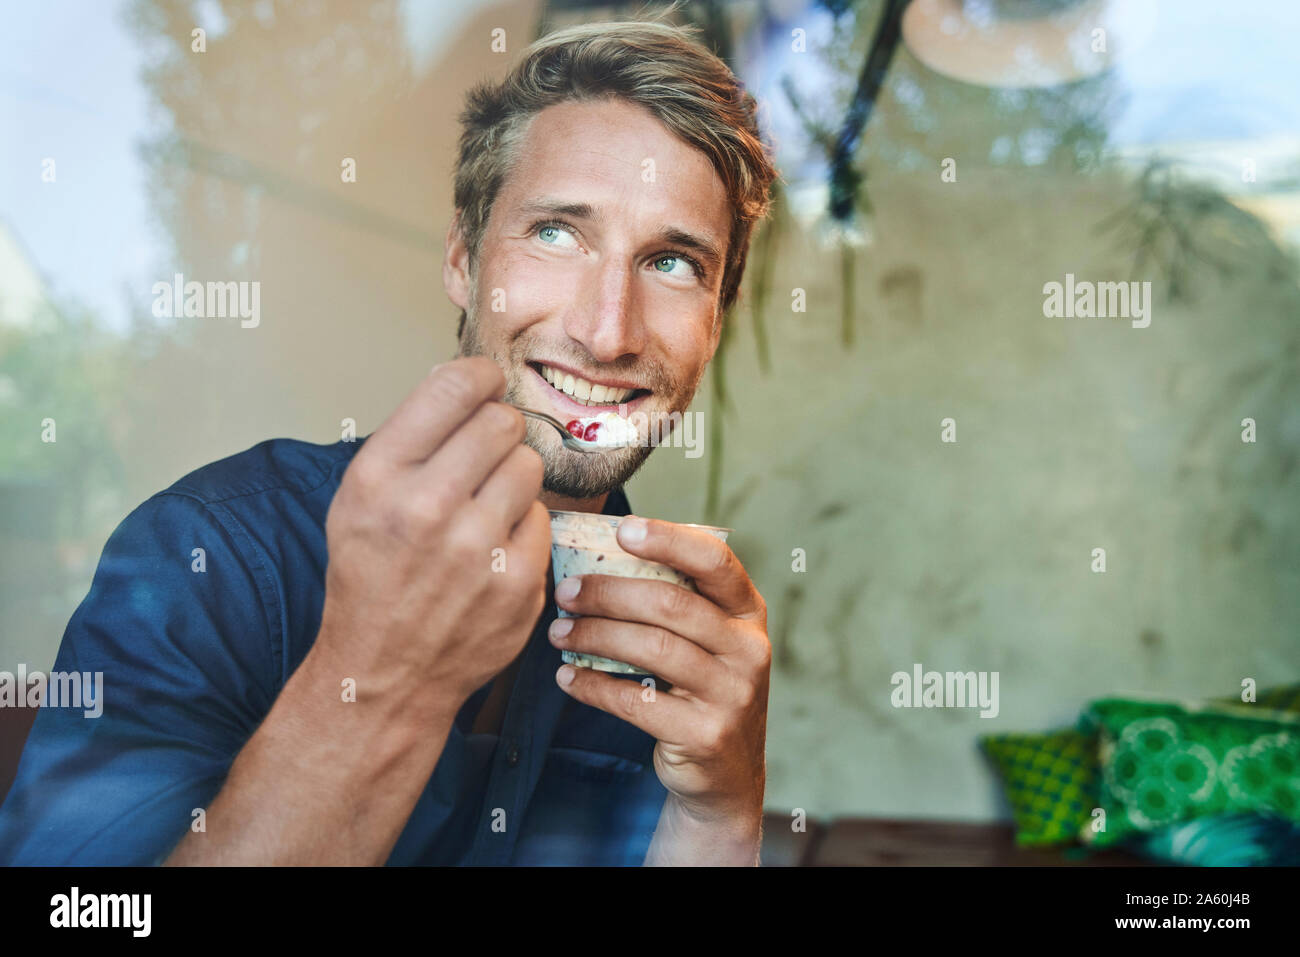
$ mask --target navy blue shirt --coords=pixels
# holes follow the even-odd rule
[[[86,718],[83,708],[41,707],[25,748],[13,786],[0,812],[0,864],[154,864],[163,862],[222,786],[230,766],[314,641],[320,624],[327,557],[325,522],[330,502],[361,441],[325,446],[278,438],[197,470],[137,507],[109,537],[88,594],[69,621],[52,670],[102,673],[102,715]],[[470,733],[491,681],[467,701],[455,720],[438,763],[390,856],[388,864],[642,864],[666,794],[652,767],[653,738],[623,720],[569,698],[554,682],[561,657],[545,636],[556,610],[548,588],[548,603],[524,651],[499,734]],[[610,494],[606,514],[629,514],[622,491]]]

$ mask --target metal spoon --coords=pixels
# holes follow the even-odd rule
[[[514,406],[523,414],[549,425],[562,435],[562,442],[566,448],[586,453],[598,453],[624,447],[620,445],[612,445],[589,441],[576,437],[569,432],[567,428],[556,419],[547,414],[519,406]]]

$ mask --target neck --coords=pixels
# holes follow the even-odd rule
[[[592,498],[584,499],[578,499],[560,495],[544,490],[539,496],[539,500],[549,509],[598,513],[603,511],[608,497],[608,493]]]

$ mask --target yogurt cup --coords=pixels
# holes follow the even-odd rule
[[[640,558],[625,551],[618,544],[617,531],[623,517],[583,512],[550,510],[553,579],[556,584],[568,577],[586,574],[603,574],[633,578],[662,580],[696,592],[694,580],[669,566]],[[648,675],[643,668],[600,656],[566,650],[561,653],[563,661],[578,667],[619,674]],[[725,542],[732,529],[701,525],[686,525],[685,527],[701,528]],[[558,617],[574,617],[562,609],[557,608]]]

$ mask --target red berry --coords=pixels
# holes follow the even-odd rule
[[[576,419],[567,423],[566,428],[570,434],[579,439],[583,438],[584,429],[581,420]]]
[[[599,431],[600,425],[596,422],[591,422],[586,428],[582,438],[589,442],[594,442]]]

